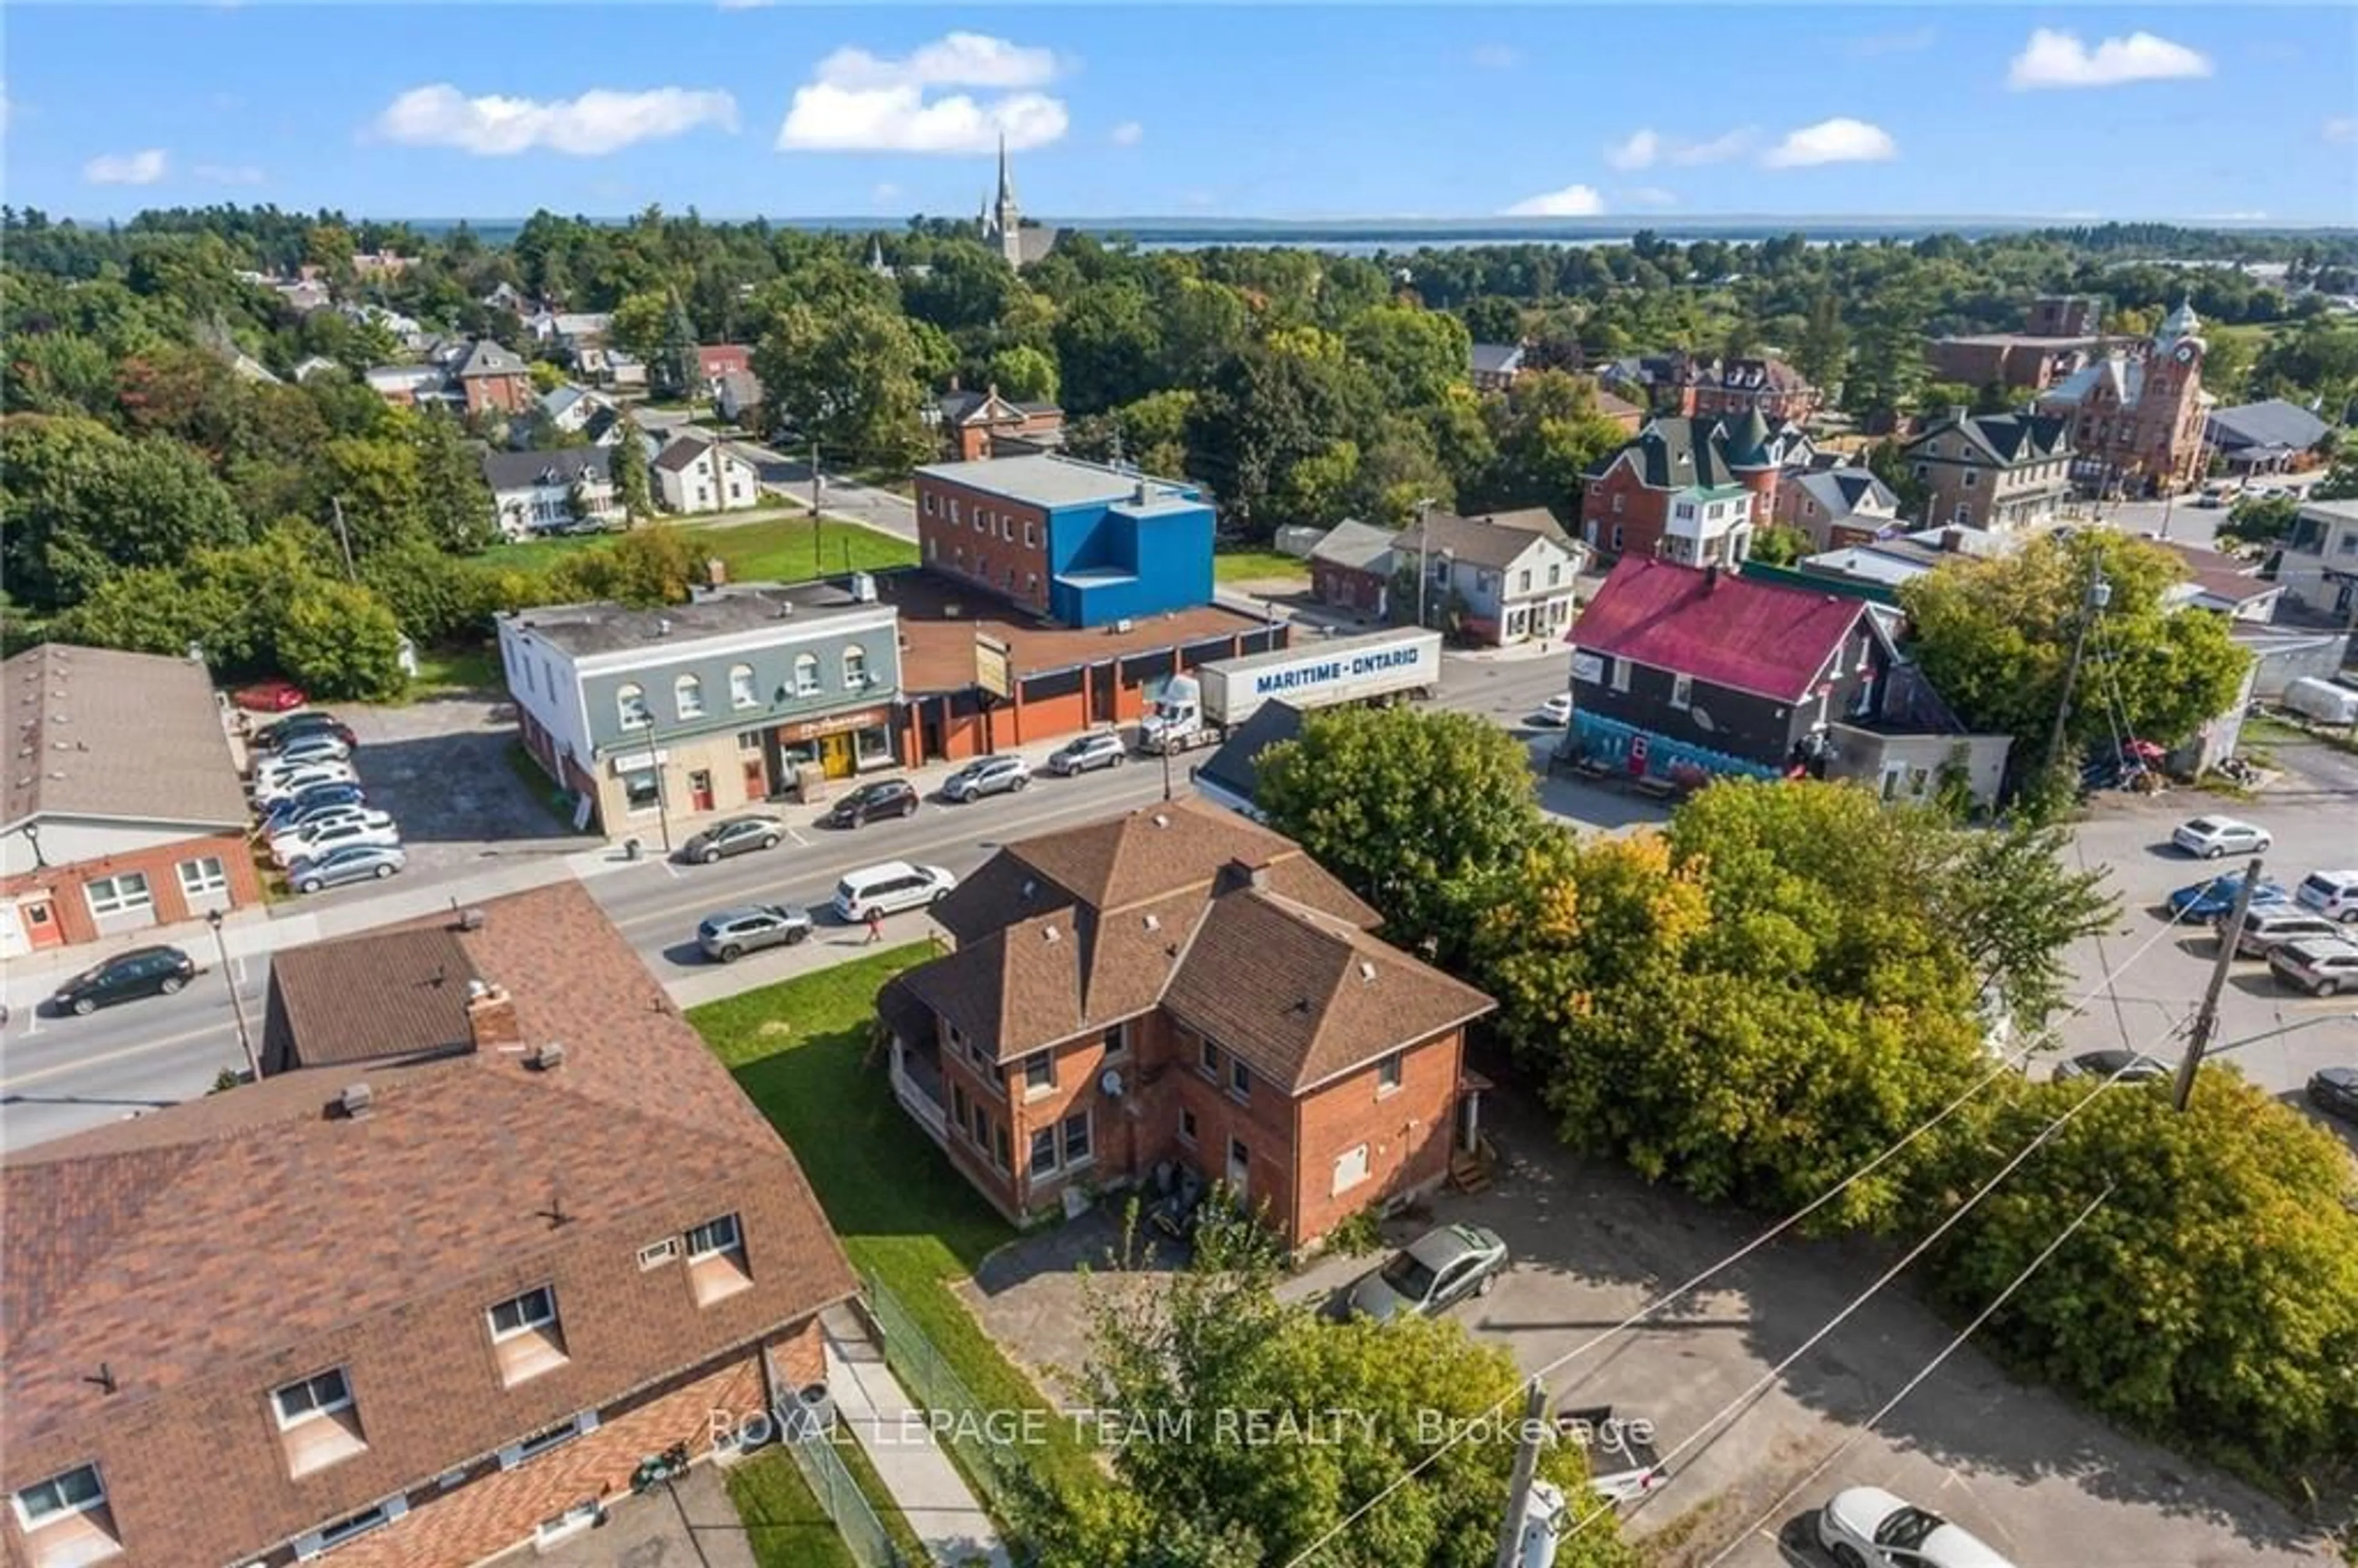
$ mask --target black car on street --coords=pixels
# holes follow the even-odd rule
[[[819,818],[820,826],[841,828],[857,827],[877,819],[913,816],[919,807],[917,790],[905,780],[895,778],[862,784],[842,796]]]
[[[131,949],[114,956],[66,980],[50,1000],[55,1011],[84,1016],[101,1008],[146,996],[177,992],[201,971],[188,954],[176,946],[159,946]]]

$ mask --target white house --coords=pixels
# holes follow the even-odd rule
[[[556,388],[539,399],[540,411],[556,429],[568,434],[581,432],[596,413],[611,406],[605,399],[583,387],[568,384]]]
[[[611,478],[611,448],[590,447],[552,450],[484,453],[481,470],[493,497],[495,524],[503,537],[513,541],[585,523],[611,526],[625,520]]]
[[[759,472],[754,464],[727,446],[683,435],[665,447],[654,462],[654,473],[662,503],[670,510],[686,514],[743,509],[760,503]]]

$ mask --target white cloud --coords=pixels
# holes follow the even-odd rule
[[[1903,31],[1864,36],[1851,40],[1846,47],[1846,53],[1855,58],[1878,58],[1897,54],[1919,52],[1930,48],[1937,40],[1937,29],[1928,25]]]
[[[1641,187],[1627,191],[1626,196],[1630,204],[1646,207],[1669,207],[1676,204],[1677,199],[1674,193],[1659,187]]]
[[[265,181],[265,173],[260,168],[251,165],[227,165],[200,163],[191,167],[190,173],[197,180],[214,184],[245,186],[259,185]]]
[[[1725,161],[1742,156],[1757,140],[1757,133],[1752,127],[1742,127],[1708,140],[1697,142],[1675,140],[1650,129],[1639,129],[1606,151],[1606,161],[1615,168],[1636,171],[1660,164],[1680,167],[1693,167]]]
[[[1141,124],[1136,121],[1127,121],[1115,125],[1109,133],[1109,138],[1115,145],[1122,146],[1135,146],[1142,140],[1144,129]]]
[[[1594,189],[1585,185],[1574,184],[1554,191],[1540,194],[1517,202],[1505,210],[1505,215],[1560,217],[1601,215],[1606,210],[1602,196]]]
[[[2197,50],[2143,31],[2104,39],[2091,51],[2075,34],[2038,27],[2009,66],[2008,85],[2015,90],[2104,87],[2141,81],[2210,77],[2214,72],[2212,60]]]
[[[579,157],[608,154],[643,141],[666,139],[708,125],[733,132],[739,124],[736,102],[728,92],[668,87],[642,91],[590,90],[573,99],[543,101],[492,95],[467,98],[453,85],[443,83],[412,89],[398,95],[370,126],[376,137],[401,145],[458,148],[479,156],[512,156],[538,148]]]
[[[779,150],[857,151],[955,154],[992,151],[1002,138],[1011,151],[1042,146],[1062,138],[1070,124],[1064,102],[1037,90],[1055,81],[1062,67],[1053,52],[974,33],[948,34],[900,59],[883,59],[856,48],[840,49],[819,63],[812,81],[797,88],[775,144]],[[928,90],[964,87],[1001,94],[985,98],[965,91],[928,99]]]
[[[1762,163],[1768,168],[1799,168],[1837,163],[1887,161],[1898,157],[1898,147],[1890,135],[1877,125],[1850,117],[1836,117],[1792,131],[1762,156]]]
[[[2358,117],[2339,116],[2327,119],[2320,128],[2320,135],[2330,144],[2343,145],[2358,140]]]
[[[871,200],[879,204],[889,203],[898,199],[902,191],[896,184],[890,182],[878,182],[871,190]]]
[[[1520,52],[1509,46],[1496,44],[1487,44],[1474,48],[1469,57],[1472,63],[1479,69],[1502,70],[1513,69],[1521,62]]]
[[[83,167],[83,178],[88,182],[96,184],[144,186],[155,183],[163,178],[167,171],[168,160],[165,150],[151,148],[123,155],[103,155],[91,158]]]

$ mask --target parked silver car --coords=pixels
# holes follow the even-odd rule
[[[969,803],[983,795],[1020,791],[1029,785],[1031,775],[1029,765],[1020,755],[994,755],[978,759],[957,771],[944,783],[942,797],[952,802]]]
[[[1508,1247],[1493,1230],[1467,1224],[1437,1227],[1347,1289],[1329,1314],[1337,1316],[1364,1315],[1382,1322],[1403,1315],[1433,1316],[1470,1295],[1487,1295],[1509,1262]]]
[[[1076,737],[1059,747],[1045,760],[1048,772],[1060,776],[1071,776],[1100,768],[1118,767],[1127,760],[1127,746],[1119,734],[1101,731]]]
[[[719,912],[699,922],[697,944],[707,957],[725,964],[731,963],[745,953],[767,947],[799,944],[810,935],[814,925],[806,912],[779,905],[754,904]]]
[[[329,850],[316,859],[298,860],[287,868],[288,882],[297,892],[307,894],[346,884],[389,877],[406,868],[406,854],[397,845],[356,845]]]

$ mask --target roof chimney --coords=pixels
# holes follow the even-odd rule
[[[543,1072],[553,1071],[564,1063],[567,1053],[565,1045],[559,1042],[549,1042],[543,1044],[530,1054],[529,1063],[535,1069]]]
[[[1135,485],[1132,500],[1133,504],[1143,505],[1149,502],[1149,487],[1142,477]]]
[[[485,984],[479,994],[471,988],[467,1008],[467,1018],[472,1045],[477,1051],[519,1049],[523,1043],[520,1023],[514,1000],[503,988]]]
[[[363,1081],[346,1086],[331,1107],[331,1114],[341,1114],[345,1119],[355,1120],[365,1119],[369,1115],[373,1101],[373,1094],[369,1085]]]

